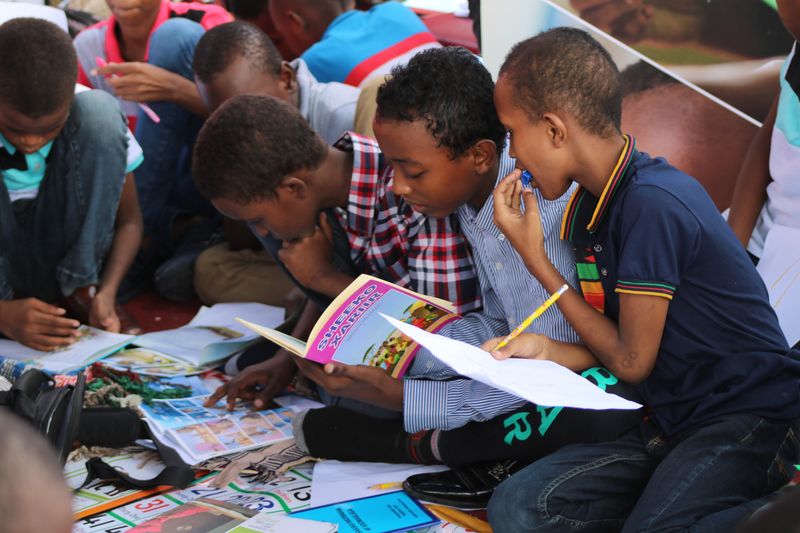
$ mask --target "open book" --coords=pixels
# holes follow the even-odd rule
[[[419,345],[380,316],[384,314],[431,332],[436,332],[446,324],[459,318],[452,303],[440,299],[425,296],[371,276],[361,275],[342,292],[323,313],[311,332],[307,343],[275,330],[244,320],[240,320],[243,324],[292,353],[304,358],[323,364],[332,361],[354,365],[363,364],[385,369],[394,378],[402,377],[419,349]]]
[[[248,410],[245,404],[239,403],[234,411],[228,412],[222,402],[208,409],[203,405],[209,395],[185,398],[153,400],[150,404],[143,403],[140,407],[145,419],[153,432],[162,442],[175,449],[184,461],[189,464],[196,464],[207,459],[263,446],[291,438],[294,411],[283,407],[258,411]]]

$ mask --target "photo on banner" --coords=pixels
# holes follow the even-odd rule
[[[621,125],[622,131],[634,135],[638,149],[653,156],[662,156],[670,163],[697,179],[705,188],[721,212],[729,207],[736,179],[743,160],[752,139],[759,127],[754,119],[727,103],[686,83],[669,69],[621,40],[602,31],[578,16],[579,10],[572,7],[572,0],[526,0],[526,16],[530,23],[525,25],[526,35],[514,35],[518,41],[547,30],[561,26],[580,28],[592,34],[609,52],[621,72],[624,94]],[[636,6],[642,0],[631,0]],[[595,1],[594,5],[601,6],[603,2]],[[574,4],[589,5],[578,1]]]
[[[555,4],[567,10],[687,80],[695,84],[759,121],[763,120],[776,93],[778,72],[783,61],[791,50],[793,39],[780,21],[775,0],[550,0]]]

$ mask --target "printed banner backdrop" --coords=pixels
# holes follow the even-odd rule
[[[777,88],[777,77],[782,61],[791,50],[793,39],[781,22],[775,0],[551,0],[555,3],[687,80],[699,86],[760,121],[766,116]]]

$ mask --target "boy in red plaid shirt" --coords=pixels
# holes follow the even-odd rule
[[[214,113],[203,128],[194,153],[194,179],[199,191],[225,216],[248,223],[268,250],[284,265],[296,283],[302,287],[318,306],[308,306],[294,334],[307,334],[319,314],[319,307],[324,307],[361,273],[367,273],[422,293],[454,302],[460,314],[479,309],[480,301],[477,280],[467,242],[458,230],[453,218],[430,218],[413,210],[411,205],[391,192],[392,171],[374,141],[348,132],[332,147],[325,145],[291,106],[271,97],[244,95],[229,100]],[[213,394],[211,402],[227,394],[231,407],[236,397],[246,397],[244,390],[258,384],[262,390],[255,402],[257,406],[282,389],[294,375],[296,358],[281,350],[277,355],[249,370],[244,376]],[[343,370],[358,381],[371,383],[362,398],[396,412],[402,408],[402,397],[386,391],[397,391],[395,381],[378,368],[353,366]]]

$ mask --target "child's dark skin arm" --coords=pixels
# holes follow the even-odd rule
[[[100,287],[92,302],[89,319],[90,325],[110,331],[116,332],[120,331],[120,323],[115,310],[116,297],[119,286],[123,278],[138,252],[142,237],[143,223],[133,174],[129,173],[125,179],[115,221],[115,232],[110,251],[104,266]]]
[[[117,97],[130,101],[137,102],[169,101],[177,104],[198,116],[203,117],[208,116],[208,110],[203,101],[194,82],[163,68],[142,62],[132,61],[121,63],[111,63],[97,69],[97,73],[104,76],[108,76],[108,82]]]
[[[656,360],[666,319],[669,303],[667,299],[655,296],[620,294],[620,309],[619,324],[615,323],[590,306],[576,290],[568,290],[557,302],[558,307],[589,349],[604,366],[622,380],[631,383],[638,383],[646,379],[652,370]],[[537,202],[531,190],[523,193],[526,211],[522,214],[520,208],[521,185],[518,170],[503,180],[494,192],[495,212],[495,222],[523,259],[527,267],[549,293],[555,292],[565,281],[546,255]],[[509,354],[501,349],[501,354]]]
[[[34,298],[12,300],[0,300],[0,333],[11,339],[31,348],[42,351],[50,351],[73,343],[77,337],[79,321],[64,317],[66,310]]]
[[[278,253],[279,258],[297,281],[307,288],[332,298],[336,297],[354,281],[354,277],[337,271],[332,263],[333,253],[333,237],[332,230],[325,214],[321,213],[319,217],[319,223],[313,234],[307,237],[290,242],[284,241],[283,247]]]
[[[728,223],[743,246],[747,246],[754,228],[766,199],[766,188],[772,180],[769,171],[769,159],[772,133],[776,118],[779,94],[773,103],[769,113],[761,128],[753,138],[739,173],[734,190],[728,219]]]
[[[295,363],[296,357],[284,349],[279,349],[270,359],[247,368],[231,380],[218,388],[204,404],[208,407],[215,405],[221,398],[226,397],[227,409],[232,411],[238,398],[253,402],[255,408],[262,409],[267,407],[274,397],[282,391],[291,381],[297,370]],[[294,338],[303,339],[307,337],[321,315],[321,309],[312,302],[308,301],[299,320],[291,334]]]
[[[324,365],[296,357],[297,366],[303,374],[331,394],[361,401],[391,410],[402,411],[403,407],[403,380],[391,378],[383,369],[365,365],[347,365],[332,363],[328,363]]]

